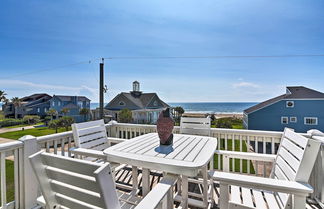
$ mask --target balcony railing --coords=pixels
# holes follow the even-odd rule
[[[16,141],[2,144],[0,144],[0,160],[1,168],[0,172],[1,186],[1,209],[22,208],[33,208],[36,204],[36,199],[39,194],[38,185],[28,161],[28,156],[42,149],[55,154],[67,156],[71,156],[70,148],[74,146],[72,131],[38,137],[29,136],[25,136]],[[233,151],[254,152],[272,154],[276,154],[279,143],[283,132],[244,130],[231,129],[211,128],[211,136],[218,138],[218,149]],[[214,162],[214,170],[229,170],[231,172],[243,173],[251,175],[268,176],[270,172],[271,164],[253,160],[229,159],[226,163],[224,158],[215,153]],[[129,124],[118,123],[114,122],[106,125],[108,136],[128,139],[148,133],[156,132],[156,125],[151,125]],[[323,141],[323,145],[312,175],[310,182],[314,188],[314,194],[310,197],[319,202],[324,202],[324,187],[323,183],[324,173],[324,137],[317,136],[318,139]],[[13,162],[14,172],[14,200],[9,202],[7,196],[7,181],[12,176],[6,176],[6,159]],[[179,133],[180,127],[174,127],[174,133]]]

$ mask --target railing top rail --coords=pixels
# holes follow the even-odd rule
[[[236,134],[256,135],[264,136],[265,135],[269,135],[273,136],[280,137],[282,136],[283,132],[276,131],[272,131],[254,130],[238,129],[234,129],[218,128],[211,128],[211,131],[214,132],[220,132]]]
[[[275,131],[270,131],[254,130],[236,129],[217,128],[211,128],[211,132],[215,132],[235,134],[241,134],[252,135],[261,136],[268,135],[272,137],[281,137],[283,132]],[[129,128],[133,127],[139,128],[144,127],[151,128],[155,128],[156,126],[157,125],[140,124],[122,123],[114,122],[116,123],[112,123],[112,126],[129,127]],[[175,126],[174,129],[178,129],[180,128],[179,126]]]
[[[42,136],[36,137],[38,142],[44,142],[54,140],[58,138],[71,137],[72,135],[72,131],[68,131],[66,132],[58,133]]]
[[[11,150],[23,147],[23,142],[19,141],[11,141],[13,142],[8,142],[0,144],[0,152]]]

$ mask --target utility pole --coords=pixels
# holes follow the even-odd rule
[[[104,89],[105,91],[104,86],[104,58],[102,58],[102,62],[100,64],[100,76],[99,93],[99,105],[100,103],[99,107],[100,109],[99,111],[99,115],[100,119],[104,119]]]

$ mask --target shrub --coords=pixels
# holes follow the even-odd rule
[[[130,123],[132,120],[132,112],[128,109],[124,109],[120,111],[118,116],[119,122],[126,123]]]
[[[50,122],[52,118],[50,117],[52,116],[46,116],[45,118],[44,116],[44,121],[46,126],[48,126],[49,120]]]
[[[27,124],[35,124],[40,122],[40,117],[36,115],[27,115],[23,117],[23,122]]]
[[[230,129],[234,127],[232,126],[236,126],[241,127],[243,123],[242,119],[233,117],[228,117],[224,118],[221,118],[216,120],[216,127],[219,128],[230,128]]]
[[[65,127],[66,131],[68,131],[71,126],[74,122],[74,118],[69,116],[64,116],[59,119],[59,120],[61,127]]]
[[[4,119],[0,121],[0,127],[6,127],[11,126],[20,125],[24,123],[23,120],[19,119]]]
[[[49,128],[54,129],[55,129],[55,130],[57,134],[58,130],[62,125],[60,120],[58,119],[54,119],[56,120],[51,120],[48,125]]]

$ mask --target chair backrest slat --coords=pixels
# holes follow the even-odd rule
[[[93,175],[93,172],[100,167],[100,164],[90,162],[82,161],[84,160],[74,159],[79,161],[79,165],[83,165],[81,167],[77,167],[74,165],[76,165],[75,161],[72,161],[68,158],[66,158],[62,156],[58,156],[55,158],[54,158],[50,155],[44,155],[46,154],[42,155],[42,163],[45,165],[53,167],[72,172],[90,176]]]
[[[99,120],[95,121],[86,122],[82,123],[78,123],[72,124],[73,138],[74,136],[75,145],[76,147],[81,148],[100,150],[104,150],[97,148],[97,147],[103,144],[107,144],[107,145],[106,149],[110,145],[108,139],[106,130],[104,122],[104,120]]]
[[[103,205],[102,199],[100,198],[100,194],[74,186],[73,186],[70,184],[63,183],[59,181],[53,180],[51,180],[50,183],[53,192],[67,196],[77,200],[82,200],[82,202],[99,207],[102,207]]]
[[[284,131],[281,141],[273,167],[270,177],[277,179],[284,180],[295,181],[308,182],[309,178],[317,156],[320,146],[320,142],[315,141],[307,138],[297,133],[290,129],[286,128]],[[277,201],[282,203],[284,207],[282,208],[290,208],[291,204],[287,204],[291,201],[291,197],[289,194],[281,193],[275,193]]]
[[[69,158],[48,153],[40,152],[29,157],[36,176],[40,184],[42,193],[46,202],[47,207],[52,208],[56,206],[63,206],[69,208],[109,208],[119,209],[120,207],[113,179],[110,168],[109,163],[102,164],[90,162],[78,159]],[[106,194],[110,197],[105,197]]]
[[[68,184],[89,190],[95,192],[99,193],[100,191],[97,185],[94,177],[92,177],[75,173],[70,172],[60,169],[54,167],[46,166],[46,173],[49,179],[55,179],[60,182]]]
[[[183,134],[202,135],[206,136],[210,136],[210,128],[211,122],[210,118],[201,118],[185,117],[181,117],[180,126],[180,133]]]

